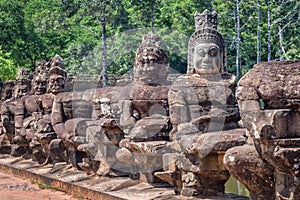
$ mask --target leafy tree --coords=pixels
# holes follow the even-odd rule
[[[17,68],[13,62],[10,58],[11,53],[4,53],[1,48],[1,45],[0,48],[0,80],[4,82],[4,81],[8,80],[13,79],[16,77],[17,71],[16,73],[16,68]]]
[[[185,74],[187,63],[187,47],[188,39],[195,30],[193,16],[196,11],[201,12],[212,7],[219,13],[219,31],[223,34],[227,49],[227,60],[230,72],[235,72],[238,68],[242,74],[248,71],[256,62],[267,61],[269,52],[270,60],[279,59],[299,59],[299,20],[300,2],[292,0],[252,0],[248,1],[240,0],[236,1],[222,0],[207,1],[193,0],[163,0],[159,1],[151,0],[36,0],[18,1],[0,0],[0,42],[4,54],[10,52],[9,60],[21,67],[29,67],[33,70],[38,60],[47,60],[56,54],[60,54],[65,60],[67,72],[76,74],[85,73],[100,74],[107,70],[107,74],[122,74],[131,69],[133,65],[135,51],[139,46],[143,34],[150,32],[152,27],[156,32],[162,36],[162,46],[167,52],[169,59],[170,67]],[[270,10],[270,32],[269,43],[270,47],[268,51],[268,3]],[[237,4],[239,8],[240,29],[237,25]],[[107,48],[103,51],[105,44]]]

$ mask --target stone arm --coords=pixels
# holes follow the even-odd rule
[[[261,110],[261,107],[258,94],[257,95],[257,91],[255,87],[248,87],[248,88],[241,86],[239,86],[236,91],[238,103],[239,109],[242,115],[247,112]]]
[[[5,126],[5,122],[6,124],[9,120],[9,110],[7,104],[7,102],[3,102],[1,105],[1,109],[0,111],[1,117],[1,121]]]
[[[134,116],[133,107],[133,106],[130,100],[121,100],[119,101],[120,117],[120,125],[126,134],[129,134],[130,131],[134,126],[136,122],[136,120]]]
[[[16,105],[15,108],[15,134],[18,135],[25,135],[25,130],[23,126],[23,124],[25,116],[25,109],[26,111],[24,104],[21,97],[21,99],[15,101],[19,101],[14,105]]]
[[[15,102],[10,100],[8,100],[2,103],[0,113],[1,111],[1,120],[3,128],[3,132],[6,134],[14,134],[15,128]]]
[[[169,106],[169,110],[170,120],[173,128],[172,129],[170,133],[170,136],[171,140],[179,139],[180,135],[184,135],[189,134],[193,132],[197,132],[198,129],[196,123],[197,125],[197,120],[201,120],[199,119],[192,119],[191,113],[190,110],[193,106],[189,105],[184,97],[183,91],[174,88],[169,90],[168,96]]]
[[[59,101],[55,98],[54,102],[53,102],[51,118],[51,123],[55,132],[60,139],[64,140],[67,136],[67,133],[64,122],[65,124],[66,117],[64,116],[63,107],[63,103]]]
[[[7,107],[5,102],[4,101],[1,105],[0,111],[1,123],[2,128],[1,129],[1,134],[4,133],[6,133],[6,128],[9,121],[9,112],[8,107]]]

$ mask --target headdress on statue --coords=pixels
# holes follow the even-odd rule
[[[166,68],[168,64],[168,59],[167,55],[163,49],[160,46],[161,37],[158,35],[151,33],[150,33],[143,36],[141,45],[140,45],[136,53],[134,66],[136,67],[140,67],[147,63],[152,63],[163,64]]]
[[[15,82],[15,86],[18,85],[28,85],[29,88],[31,88],[31,80],[27,79],[16,79]]]
[[[29,89],[31,87],[31,83],[32,75],[30,74],[30,70],[28,69],[22,68],[18,70],[17,75],[15,82],[15,85],[28,85]]]
[[[44,60],[43,60],[39,62],[38,61],[38,65],[36,69],[35,68],[34,76],[48,76],[48,74],[50,67],[46,61]]]
[[[57,54],[55,56],[49,60],[49,65],[51,68],[56,66],[57,67],[63,68],[64,62],[63,58]]]
[[[51,67],[48,73],[49,75],[50,76],[54,74],[59,75],[60,75],[66,78],[67,74],[67,72],[63,69],[61,67],[55,66],[53,67]]]
[[[29,93],[31,89],[31,79],[32,77],[29,72],[31,72],[27,69],[21,69],[18,71],[18,75],[15,81],[15,84],[13,89],[12,98],[15,99],[21,98],[23,96]]]
[[[17,79],[16,77],[17,81],[19,79],[31,79],[32,77],[30,73],[30,70],[25,68],[20,68],[17,73]]]
[[[217,44],[220,47],[222,59],[222,63],[221,72],[227,72],[226,53],[226,49],[224,40],[222,36],[217,30],[218,20],[216,10],[211,13],[207,10],[206,10],[201,14],[197,12],[196,12],[194,16],[195,20],[195,24],[196,30],[192,35],[190,38],[188,45],[188,67],[187,72],[190,73],[192,72],[194,67],[193,64],[193,59],[195,47],[196,44],[207,43],[209,42]]]
[[[7,80],[8,81],[4,81],[6,82],[4,83],[2,88],[4,89],[2,90],[8,89],[12,89],[14,87],[15,83],[15,81],[13,80]]]

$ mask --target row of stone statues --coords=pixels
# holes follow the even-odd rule
[[[172,83],[167,81],[168,59],[167,54],[160,46],[160,36],[151,33],[144,36],[136,54],[134,65],[134,81],[126,86],[98,88],[83,91],[63,92],[64,85],[67,75],[63,67],[63,59],[57,55],[48,62],[44,61],[40,62],[31,78],[27,70],[22,70],[15,81],[8,81],[3,84],[1,100],[1,141],[0,152],[33,159],[44,165],[63,161],[69,163],[75,168],[83,170],[88,174],[119,176],[126,176],[148,182],[164,181],[174,186],[176,193],[186,196],[202,196],[223,194],[226,181],[232,175],[246,186],[250,193],[250,199],[298,199],[300,187],[299,161],[300,143],[299,145],[300,98],[299,85],[300,61],[290,61],[259,64],[239,81],[237,89],[235,77],[227,72],[225,44],[222,36],[217,30],[217,13],[205,11],[195,14],[196,30],[191,37],[188,46],[188,73],[180,76]],[[241,127],[241,117],[246,128]]]

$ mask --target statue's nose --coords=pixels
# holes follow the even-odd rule
[[[205,63],[210,63],[210,58],[208,54],[205,54],[203,61]]]

